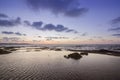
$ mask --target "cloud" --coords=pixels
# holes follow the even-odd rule
[[[41,40],[32,40],[32,42],[36,43],[37,42],[41,42]]]
[[[17,42],[21,40],[20,38],[16,37],[3,37],[1,41],[4,42]]]
[[[116,27],[114,28],[110,28],[109,31],[120,31],[120,27]]]
[[[41,22],[33,22],[31,26],[35,28],[40,30],[43,23],[44,22],[39,21]]]
[[[6,34],[9,35],[14,34],[14,32],[2,31],[2,34]]]
[[[31,23],[27,20],[26,20],[22,22],[24,23],[24,24],[28,26],[31,26]]]
[[[89,41],[95,41],[91,38],[89,39],[87,40]]]
[[[57,32],[61,32],[69,29],[67,28],[62,25],[57,25],[55,29]]]
[[[0,13],[0,18],[8,18],[8,16],[6,14]]]
[[[51,31],[56,29],[55,25],[51,24],[47,24],[41,29],[43,30],[47,30]]]
[[[20,24],[21,24],[21,18],[19,16],[18,18],[10,20],[6,20],[0,19],[0,26],[5,27],[11,27],[16,26]]]
[[[38,36],[38,38],[42,38],[42,36]]]
[[[120,37],[120,34],[113,34],[112,36]]]
[[[14,22],[7,20],[0,20],[0,26],[1,26],[5,27],[3,26],[7,27],[11,27],[15,25]]]
[[[118,37],[120,33],[120,17],[118,17],[112,20],[111,21],[111,26],[113,27],[108,30],[111,31],[116,32],[116,34],[112,34],[112,36],[117,36]]]
[[[41,29],[43,30],[47,30],[52,31],[53,30],[57,32],[62,32],[66,30],[68,30],[68,28],[67,28],[62,25],[58,25],[56,26],[52,24],[47,24]]]
[[[47,31],[52,31],[61,32],[65,32],[70,33],[68,32],[78,33],[76,30],[67,28],[68,27],[64,27],[64,26],[59,24],[56,26],[53,24],[46,24],[43,26],[42,27],[43,22],[39,21],[41,22],[33,22],[31,26],[32,27],[38,29],[36,30]]]
[[[120,17],[118,17],[116,18],[112,20],[111,21],[111,25],[113,27],[108,30],[110,31],[119,31],[120,29]]]
[[[48,40],[59,39],[69,39],[69,37],[64,37],[60,36],[62,37],[45,37],[47,41]]]
[[[2,34],[11,35],[24,36],[26,36],[26,34],[23,34],[19,32],[15,32],[7,31],[2,31]]]
[[[77,31],[73,29],[68,29],[70,28],[65,27],[62,25],[58,25],[56,26],[52,24],[46,24],[43,28],[43,30],[47,30],[52,31],[53,30],[57,32],[65,32],[69,33],[70,32],[77,33]]]
[[[120,23],[120,17],[118,17],[116,18],[111,21],[113,25],[114,24]]]
[[[85,32],[86,33],[81,34],[81,36],[87,36],[89,34]]]
[[[66,16],[75,17],[79,16],[83,14],[89,10],[85,8],[80,8],[78,9],[74,9],[66,12],[65,14]]]
[[[77,17],[84,13],[88,11],[88,9],[86,8],[81,8],[80,3],[80,1],[78,0],[27,0],[27,2],[29,5],[30,6],[35,10],[40,10],[45,9],[50,11],[56,15],[57,14],[62,14],[66,16],[73,17]]]
[[[92,38],[103,39],[103,37],[99,36],[95,36]]]
[[[43,26],[42,27],[43,23],[42,21],[37,22],[33,22],[31,25],[29,21],[24,21],[25,24],[34,28],[38,30],[47,31],[53,31],[53,30],[57,32],[64,32],[62,31],[71,32],[78,32],[72,29],[68,29],[67,27],[63,27],[65,26],[59,24],[56,26],[53,24],[46,24]]]
[[[26,34],[23,34],[19,32],[17,32],[13,33],[19,36],[26,36]]]
[[[0,19],[0,27],[12,27],[16,26],[17,28],[18,25],[22,25],[29,26],[38,30],[45,31],[50,31],[63,32],[70,33],[68,32],[76,33],[74,34],[79,33],[77,31],[73,29],[69,29],[68,27],[64,27],[64,26],[60,24],[56,25],[52,24],[47,24],[43,23],[45,24],[44,26],[42,21],[35,21],[31,23],[29,22],[31,21],[25,20],[26,21],[22,20],[20,19],[22,18],[18,17],[15,19]],[[16,33],[16,35],[20,35],[19,36],[24,34]]]
[[[76,34],[79,33],[79,32],[73,29],[67,29],[66,31],[67,33],[72,32]]]

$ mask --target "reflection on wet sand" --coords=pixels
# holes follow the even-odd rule
[[[98,54],[91,53],[83,51],[79,51],[73,50],[75,51],[69,51],[64,49],[58,48],[51,48],[45,47],[47,48],[37,47],[20,47],[22,48],[17,48],[17,50],[15,51],[11,51],[11,53],[6,55],[0,55],[0,80],[120,80],[119,73],[120,75],[120,69],[118,64],[120,64],[120,57],[111,56]],[[31,50],[28,52],[26,52],[26,50]],[[3,47],[0,49],[5,50]],[[72,58],[70,59],[65,59],[67,58]],[[6,51],[10,51],[10,48],[9,50]],[[64,56],[65,55],[67,56]]]

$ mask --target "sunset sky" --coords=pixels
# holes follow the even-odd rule
[[[120,42],[120,0],[0,0],[0,43],[21,43],[50,44],[119,44]]]

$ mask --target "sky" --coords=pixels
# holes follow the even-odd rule
[[[120,42],[120,0],[0,0],[0,43],[23,43],[42,44],[119,44]]]

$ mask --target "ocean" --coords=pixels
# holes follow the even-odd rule
[[[98,50],[102,49],[111,50],[115,50],[119,51],[120,49],[120,44],[7,44],[3,43],[5,44],[0,44],[1,47],[44,47],[57,48],[57,47],[60,48],[68,49],[81,50]]]

